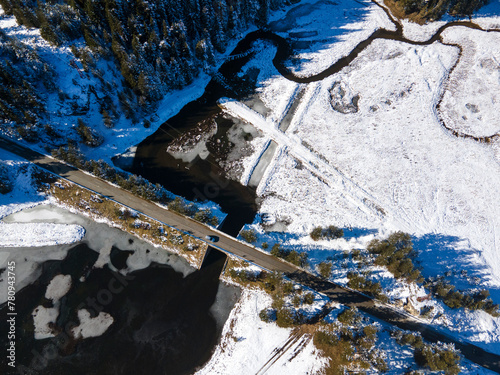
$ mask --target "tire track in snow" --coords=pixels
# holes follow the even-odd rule
[[[290,359],[291,360],[296,357],[299,353],[307,344],[310,340],[310,338],[306,337],[302,334],[296,331],[292,331],[291,335],[283,345],[274,349],[271,356],[268,360],[256,373],[256,375],[263,375],[281,358],[292,348],[295,346],[295,349]]]
[[[243,104],[234,100],[226,98],[219,99],[219,106],[231,115],[251,124],[260,130],[279,145],[285,147],[285,151],[296,159],[300,161],[304,167],[310,171],[326,184],[332,188],[338,190],[342,196],[366,213],[385,216],[390,213],[387,209],[381,207],[376,203],[376,199],[364,189],[346,176],[336,168],[316,154],[303,144],[298,137],[290,136],[278,130],[276,126],[261,115]]]

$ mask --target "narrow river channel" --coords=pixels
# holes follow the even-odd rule
[[[238,290],[220,284],[218,278],[225,259],[216,252],[211,252],[202,271],[189,271],[172,255],[143,267],[127,270],[127,263],[140,253],[143,258],[156,251],[150,246],[105,225],[86,222],[87,233],[83,242],[65,248],[67,255],[61,259],[39,261],[36,271],[38,278],[17,293],[18,331],[17,363],[28,373],[47,374],[189,374],[208,360],[218,340],[224,323],[238,297]],[[451,22],[442,27],[427,41],[417,42],[406,39],[398,22],[391,18],[396,26],[396,31],[378,30],[323,72],[310,77],[297,77],[285,65],[294,52],[287,41],[271,31],[261,30],[248,34],[237,46],[231,54],[241,56],[223,64],[206,88],[202,97],[188,104],[176,115],[163,124],[159,130],[138,145],[131,171],[163,186],[175,193],[192,200],[209,200],[217,202],[228,215],[222,230],[235,236],[244,224],[252,222],[256,214],[258,203],[255,187],[244,186],[228,176],[222,162],[237,145],[228,138],[228,131],[236,125],[233,119],[224,117],[216,102],[223,96],[243,101],[254,99],[257,75],[253,71],[238,76],[241,69],[252,57],[252,43],[259,40],[268,40],[278,48],[272,62],[280,74],[287,79],[304,84],[324,79],[347,66],[376,39],[388,39],[416,45],[428,45],[435,42],[443,42],[441,35],[446,28],[457,26],[482,29],[472,22]],[[35,340],[32,312],[38,307],[53,308],[52,302],[45,297],[46,288],[57,274],[71,275],[71,287],[59,302],[59,314],[52,328],[56,337]],[[78,312],[87,308],[92,319],[102,312],[112,317],[114,323],[98,337],[72,338],[65,331],[79,321]],[[210,134],[204,142],[203,149],[190,150],[193,155],[182,157],[174,152],[167,152],[168,147],[181,149],[189,138],[182,136],[190,133],[195,137]],[[117,281],[121,287],[111,298],[96,305],[94,301]],[[109,249],[109,262],[94,267],[103,248]],[[6,358],[1,356],[1,373],[8,373]],[[246,142],[253,137],[252,133],[242,131],[240,135]],[[6,315],[6,304],[0,306],[0,314]],[[0,340],[6,347],[5,334]],[[95,238],[102,238],[104,242],[100,243]],[[453,134],[463,137],[467,134]]]
[[[427,41],[414,41],[405,37],[400,22],[394,18],[386,8],[372,0],[373,3],[382,8],[395,26],[396,30],[377,29],[366,39],[357,44],[348,55],[341,57],[327,69],[309,77],[298,77],[287,66],[287,60],[295,54],[290,43],[284,38],[273,32],[273,24],[269,25],[269,30],[259,30],[250,33],[240,41],[230,55],[236,58],[229,58],[219,69],[207,86],[203,95],[198,99],[185,105],[179,113],[168,120],[153,134],[140,143],[137,148],[133,164],[129,170],[165,187],[175,193],[191,200],[210,200],[218,203],[228,216],[222,230],[231,235],[236,235],[244,224],[253,222],[257,210],[258,202],[255,188],[257,184],[253,179],[248,186],[244,186],[229,176],[223,165],[223,161],[232,150],[242,146],[228,140],[228,131],[236,125],[234,119],[224,117],[216,102],[221,98],[228,97],[242,101],[256,98],[256,74],[241,74],[241,69],[253,56],[253,43],[260,40],[270,41],[277,49],[272,61],[273,65],[284,78],[298,83],[305,84],[322,80],[338,72],[347,66],[376,39],[385,39],[423,46],[438,42],[458,48],[460,52],[456,64],[452,67],[450,74],[458,63],[462,54],[462,49],[460,45],[444,42],[441,35],[449,27],[462,27],[489,32],[498,32],[498,29],[484,30],[478,25],[470,21],[453,21],[442,26]],[[187,162],[184,157],[167,152],[171,144],[184,144],[194,137],[203,135],[203,126],[208,123],[216,123],[215,131],[206,137],[204,154],[191,155]],[[439,116],[440,99],[437,105],[438,118],[442,126],[454,136],[482,142],[490,142],[500,137],[500,133],[482,137],[477,137],[452,130]],[[266,165],[259,165],[259,172],[265,169]],[[276,31],[284,31],[275,26]],[[243,134],[251,138],[252,134]]]

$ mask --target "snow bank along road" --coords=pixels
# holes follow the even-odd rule
[[[439,341],[455,344],[456,348],[461,350],[466,358],[484,367],[500,373],[500,356],[488,352],[467,342],[458,340],[436,329],[428,324],[390,306],[377,302],[362,294],[317,277],[291,264],[274,257],[250,245],[237,240],[220,231],[171,211],[151,202],[138,197],[122,189],[107,182],[40,153],[32,150],[13,141],[0,136],[0,147],[30,161],[36,165],[58,176],[68,180],[105,197],[139,212],[151,218],[199,239],[224,252],[248,261],[268,270],[282,272],[291,279],[314,289],[326,295],[334,301],[353,307],[357,307],[361,310],[379,319],[404,329],[415,330],[421,332],[424,338],[433,342]],[[220,240],[215,244],[203,240],[208,235],[217,235]]]

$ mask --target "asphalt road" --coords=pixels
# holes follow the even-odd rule
[[[356,307],[378,319],[407,330],[419,331],[427,341],[453,343],[462,353],[466,358],[484,367],[494,371],[500,373],[500,356],[486,351],[470,343],[456,339],[443,332],[438,331],[427,323],[389,305],[380,303],[360,293],[329,282],[268,254],[248,244],[241,242],[230,236],[213,228],[161,207],[156,204],[136,196],[99,178],[92,176],[55,159],[32,150],[15,142],[0,136],[0,147],[19,156],[52,173],[68,180],[105,197],[139,212],[153,219],[191,235],[226,253],[237,256],[267,270],[282,272],[291,279],[326,295],[332,300],[348,306]],[[214,242],[204,240],[207,235],[217,236],[220,241]]]
[[[354,291],[350,291],[342,287],[301,270],[287,275],[291,279],[326,295],[332,300],[353,307],[353,306],[379,320],[409,331],[418,331],[426,341],[433,343],[441,342],[443,343],[454,344],[455,348],[459,349],[464,357],[475,363],[498,373],[500,373],[500,356],[489,352],[464,340],[458,339],[428,324],[423,320],[414,317],[404,311],[395,308],[390,305],[381,303]]]
[[[28,160],[39,167],[76,184],[141,213],[153,219],[191,235],[226,253],[232,254],[268,270],[275,270],[288,273],[296,271],[297,267],[272,256],[248,244],[239,241],[223,232],[196,221],[190,218],[168,210],[156,204],[132,194],[99,178],[93,176],[46,155],[41,154],[13,141],[0,137],[0,147]],[[205,241],[207,235],[213,235],[219,238],[218,242]]]

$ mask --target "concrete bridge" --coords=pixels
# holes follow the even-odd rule
[[[486,368],[500,373],[500,356],[486,351],[464,340],[454,338],[450,334],[431,325],[424,321],[391,306],[374,300],[358,292],[325,280],[310,273],[294,265],[273,256],[251,245],[236,239],[218,230],[189,218],[168,210],[156,204],[146,200],[94,176],[88,174],[53,158],[30,149],[16,142],[0,136],[0,147],[31,162],[41,168],[49,172],[141,213],[168,226],[172,227],[207,243],[212,247],[221,251],[252,263],[267,270],[282,272],[293,281],[300,283],[326,295],[332,300],[351,307],[356,307],[378,319],[407,330],[419,331],[427,341],[453,343],[462,353],[466,358]],[[220,239],[216,242],[206,240],[206,236],[216,236]]]

